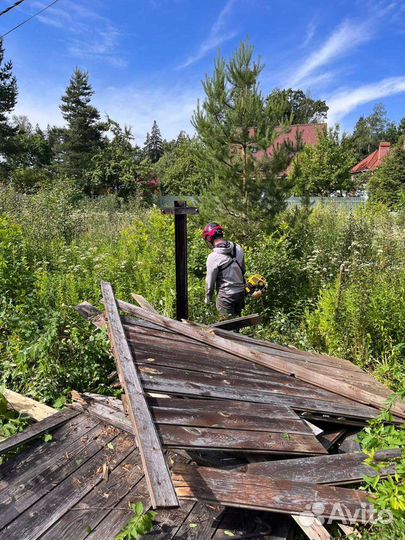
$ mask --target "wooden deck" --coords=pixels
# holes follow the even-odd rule
[[[220,326],[208,327],[164,318],[141,296],[133,296],[141,307],[116,300],[110,285],[103,283],[105,315],[85,302],[78,310],[100,329],[107,328],[117,368],[117,379],[124,393],[121,400],[105,396],[73,393],[74,405],[32,425],[23,432],[0,444],[0,454],[11,454],[0,468],[0,540],[113,540],[133,515],[128,505],[141,501],[146,509],[159,507],[153,531],[146,537],[152,539],[223,539],[237,533],[249,538],[290,539],[291,532],[299,526],[310,538],[330,538],[319,517],[349,523],[366,521],[373,516],[372,503],[364,492],[343,486],[361,484],[363,476],[376,474],[365,462],[365,456],[356,450],[355,434],[368,420],[377,417],[391,391],[347,360],[302,351],[232,333]],[[398,452],[394,450],[377,456],[385,465],[382,475],[394,474]],[[309,525],[301,519],[315,501],[324,511]],[[394,421],[401,422],[405,415],[403,402],[394,406]],[[338,516],[333,509],[339,503],[347,514]],[[128,312],[132,316],[121,316],[118,309]],[[247,324],[246,318],[230,326]]]
[[[42,437],[31,442],[30,447],[0,467],[0,540],[113,540],[132,516],[129,504],[142,501],[146,509],[150,508],[150,499],[139,451],[135,446],[133,436],[101,421],[87,413],[76,411],[70,418],[56,428],[48,425],[53,440],[45,443]],[[182,501],[179,508],[158,511],[154,529],[146,538],[153,540],[174,539],[188,540],[226,537],[224,531],[242,534],[267,531],[276,517],[256,512],[254,518],[246,511],[235,512],[218,504],[205,504],[193,501]],[[184,454],[171,452],[167,459],[171,463],[183,463],[190,459]],[[270,539],[274,537],[269,533],[256,538]],[[276,515],[279,527],[284,519]]]

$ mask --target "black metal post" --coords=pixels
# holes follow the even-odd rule
[[[188,283],[187,260],[187,213],[179,214],[175,213],[175,250],[176,272],[176,316],[177,320],[188,319]],[[183,201],[174,201],[174,208],[185,208],[187,203]]]

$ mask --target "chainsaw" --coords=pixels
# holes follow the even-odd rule
[[[262,275],[258,274],[254,274],[247,279],[245,285],[245,291],[246,295],[250,296],[254,299],[260,298],[265,292],[268,286],[267,280]]]

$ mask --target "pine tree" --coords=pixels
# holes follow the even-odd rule
[[[13,75],[12,70],[12,61],[6,61],[3,66],[4,56],[4,50],[2,40],[0,40],[0,165],[1,176],[5,176],[9,168],[7,162],[7,157],[13,154],[14,150],[13,140],[17,130],[9,124],[8,116],[12,111],[16,105],[18,92],[16,79]]]
[[[266,152],[276,137],[275,124],[265,113],[265,103],[258,86],[258,80],[263,68],[262,64],[253,60],[253,47],[243,42],[227,65],[221,56],[216,60],[213,77],[207,76],[203,84],[206,97],[202,104],[198,103],[192,122],[205,149],[200,160],[209,184],[201,201],[201,212],[204,218],[213,221],[218,221],[233,229],[232,234],[245,235],[259,229],[265,230],[271,228],[273,220],[277,213],[285,208],[288,182],[278,174],[288,166],[288,153],[284,148],[274,152],[270,159]]]
[[[62,145],[59,149],[62,162],[62,169],[64,173],[74,178],[81,180],[82,187],[87,191],[91,191],[91,186],[85,185],[85,174],[91,164],[91,159],[103,145],[103,132],[106,126],[100,122],[100,115],[97,109],[91,105],[91,98],[95,94],[89,82],[89,74],[77,68],[73,74],[65,94],[62,98],[60,107],[63,117],[67,123],[67,128],[64,135]]]
[[[150,133],[151,134],[147,133],[146,140],[144,146],[144,150],[145,154],[149,159],[152,163],[156,163],[164,153],[164,145],[162,137],[158,125],[155,119]]]

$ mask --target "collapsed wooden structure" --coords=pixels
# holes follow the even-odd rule
[[[287,522],[279,516],[292,516],[310,538],[329,538],[319,519],[332,519],[344,525],[373,520],[373,503],[366,493],[352,488],[360,483],[365,474],[374,475],[376,471],[365,464],[366,456],[360,452],[336,453],[336,444],[378,414],[391,392],[358,367],[345,360],[284,347],[224,330],[220,325],[208,327],[162,317],[143,297],[133,295],[139,306],[116,300],[110,284],[102,283],[104,314],[85,302],[79,306],[79,312],[100,328],[107,328],[117,368],[117,375],[124,394],[122,400],[107,396],[74,393],[74,405],[31,426],[22,433],[0,444],[0,454],[32,442],[26,450],[0,467],[0,539],[81,539],[100,540],[113,538],[131,516],[127,503],[141,500],[145,505],[160,508],[155,528],[149,538],[222,538],[228,529],[251,538],[275,538],[276,530],[280,538],[288,538]],[[387,464],[381,474],[393,474],[400,451],[392,450],[376,454],[376,459]],[[395,404],[392,410],[398,423],[405,417],[403,404]],[[44,442],[40,435],[52,432],[52,442]],[[238,321],[227,322],[228,328],[238,326]],[[248,323],[244,317],[239,324],[244,326]],[[130,315],[121,317],[119,310]]]

